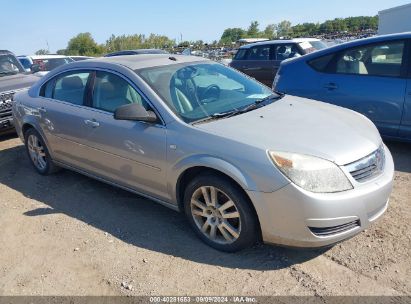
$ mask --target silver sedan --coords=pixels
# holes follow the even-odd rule
[[[292,246],[309,247],[326,246],[353,236],[366,228],[386,211],[391,190],[394,170],[392,157],[372,122],[358,113],[335,106],[301,98],[276,94],[260,83],[228,67],[201,58],[166,54],[130,56],[94,59],[68,64],[51,71],[28,91],[16,94],[13,109],[14,120],[18,134],[26,146],[28,155],[35,169],[41,174],[49,174],[61,168],[70,169],[149,198],[171,208],[184,212],[193,229],[204,242],[217,249],[232,252],[248,247],[259,241]]]

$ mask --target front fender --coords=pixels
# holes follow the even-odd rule
[[[169,173],[168,184],[168,188],[173,198],[177,199],[177,191],[178,181],[181,175],[188,169],[195,167],[206,167],[220,172],[228,176],[238,183],[241,187],[245,190],[255,191],[257,188],[256,184],[250,176],[239,168],[231,163],[223,159],[214,156],[206,155],[191,155],[187,157],[180,160],[170,169]]]

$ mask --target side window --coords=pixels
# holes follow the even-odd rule
[[[52,98],[53,96],[54,82],[55,84],[54,79],[52,79],[50,80],[44,84],[43,85],[40,91],[40,96],[48,98]]]
[[[404,42],[388,42],[370,45],[363,47],[346,50],[339,55],[336,64],[336,73],[367,75],[378,76],[400,77],[401,73],[401,68],[403,60]]]
[[[300,51],[297,45],[295,44],[281,44],[275,46],[274,55],[275,53],[275,60],[277,60],[281,61],[287,59],[301,56]]]
[[[106,72],[97,71],[93,93],[92,104],[93,107],[99,109],[104,110],[109,112],[113,112],[119,107],[123,105],[134,103],[138,103],[142,105],[146,110],[150,109],[147,103],[142,97],[127,81],[120,77],[114,74]]]
[[[54,99],[63,101],[78,105],[83,105],[86,89],[87,82],[90,75],[90,72],[73,72],[63,75],[56,79],[52,98]],[[47,90],[47,84],[53,81],[49,81],[46,85],[45,94]]]
[[[328,55],[322,56],[311,60],[307,62],[309,66],[310,66],[317,71],[322,72],[326,72],[329,64],[333,58],[334,56],[334,54],[330,54]]]
[[[264,45],[260,46],[256,46],[249,49],[247,60],[270,60],[270,45]]]
[[[236,54],[234,58],[236,60],[244,60],[246,56],[247,50],[248,49],[239,49]]]

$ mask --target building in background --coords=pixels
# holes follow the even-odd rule
[[[408,4],[380,11],[378,14],[379,16],[379,21],[378,34],[380,35],[396,33],[405,32],[411,31],[411,4]]]

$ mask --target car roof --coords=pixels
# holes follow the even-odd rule
[[[103,57],[95,58],[84,61],[79,61],[65,65],[73,68],[90,67],[96,67],[98,63],[104,63],[122,65],[127,67],[133,70],[147,68],[151,67],[162,66],[185,63],[211,61],[202,57],[182,55],[166,54],[143,54],[141,55],[130,55],[107,57]]]
[[[122,50],[109,53],[104,56],[112,56],[117,55],[117,56],[122,54],[126,55],[125,53],[144,54],[168,54],[168,52],[164,50],[160,49],[136,49],[132,50]]]
[[[0,55],[10,54],[15,55],[13,53],[7,50],[0,50]]]
[[[296,38],[292,39],[285,39],[271,40],[253,43],[241,46],[240,49],[247,49],[256,46],[264,45],[279,44],[285,44],[296,43],[314,41],[321,41],[320,39],[314,38]]]
[[[62,55],[29,55],[31,56],[27,56],[29,57],[33,59],[33,60],[44,59],[51,59],[64,58],[68,58],[68,56]]]
[[[323,49],[317,51],[303,56],[302,57],[294,58],[288,62],[296,62],[302,60],[308,60],[322,56],[334,53],[348,48],[360,46],[374,43],[404,39],[411,39],[411,32],[405,32],[403,33],[399,33],[386,35],[382,35],[365,38],[358,39],[343,43],[339,44]],[[287,62],[283,63],[287,65]]]

